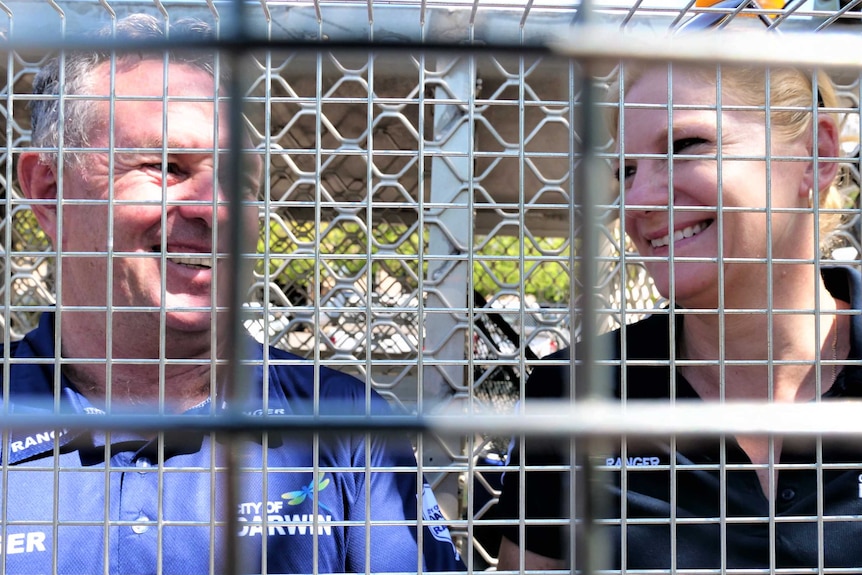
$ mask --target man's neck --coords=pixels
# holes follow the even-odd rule
[[[199,404],[214,394],[216,383],[211,376],[213,372],[209,365],[165,365],[163,372],[159,365],[114,365],[108,370],[104,365],[100,366],[84,363],[65,363],[64,373],[69,380],[95,407],[108,410],[115,406],[126,410],[131,407],[169,413],[181,413]]]
[[[193,334],[166,334],[162,336],[145,321],[138,323],[138,330],[129,330],[121,323],[115,325],[112,331],[112,345],[108,348],[103,322],[67,320],[64,316],[61,326],[63,367],[64,374],[93,405],[101,408],[146,406],[165,412],[182,412],[200,403],[212,395],[216,387],[215,364],[211,357],[209,333]],[[172,342],[161,346],[159,341]]]

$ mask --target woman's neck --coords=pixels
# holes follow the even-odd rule
[[[785,401],[807,401],[832,386],[836,369],[833,364],[821,365],[819,383],[814,361],[818,359],[831,361],[847,357],[850,347],[849,316],[835,314],[836,309],[846,308],[847,304],[832,297],[821,281],[819,285],[820,299],[819,314],[811,311],[814,300],[813,283],[809,285],[808,294],[794,302],[773,300],[773,313],[739,313],[691,314],[685,316],[678,359],[707,362],[682,366],[681,371],[698,394],[705,399],[739,399]],[[781,293],[788,293],[785,285]]]

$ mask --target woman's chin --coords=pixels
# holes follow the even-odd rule
[[[672,292],[675,297],[675,304],[685,307],[715,307],[716,296],[719,277],[717,264],[710,262],[686,262],[675,264],[672,278],[668,264],[648,264],[648,270],[655,284],[657,290],[665,299],[670,299]]]

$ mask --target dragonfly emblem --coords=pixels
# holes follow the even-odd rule
[[[287,500],[287,504],[292,506],[299,505],[307,499],[313,499],[315,484],[319,495],[330,483],[330,479],[326,477],[325,472],[320,472],[316,481],[314,479],[307,485],[298,490],[288,492],[281,495],[282,499]],[[319,507],[326,512],[332,514],[332,510],[318,500]]]

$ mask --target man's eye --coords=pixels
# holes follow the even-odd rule
[[[145,169],[161,173],[165,173],[173,175],[180,174],[181,172],[179,165],[175,163],[171,162],[164,164],[160,162],[150,163],[144,164],[144,169]]]
[[[257,199],[260,185],[255,182],[244,181],[241,190],[246,199],[252,200]]]
[[[673,141],[673,154],[681,154],[686,150],[692,147],[706,142],[706,140],[702,138],[694,137],[689,138],[681,138]]]

